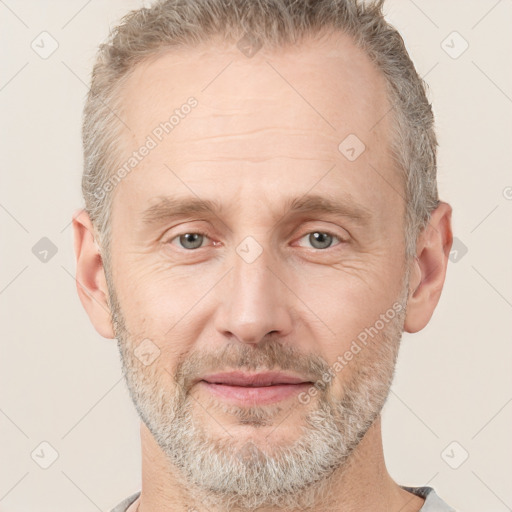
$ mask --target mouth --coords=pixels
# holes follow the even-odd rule
[[[238,371],[205,375],[199,383],[203,389],[221,399],[241,405],[266,405],[284,400],[306,390],[313,385],[313,382],[302,377],[280,372],[265,372],[252,374]]]

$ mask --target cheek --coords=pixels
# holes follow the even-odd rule
[[[200,270],[196,267],[178,266],[172,267],[167,261],[142,255],[132,255],[117,263],[118,272],[116,288],[127,326],[139,339],[143,336],[157,340],[172,339],[173,343],[180,346],[187,343],[185,338],[193,338],[196,328],[200,330],[201,324],[200,317],[204,315],[202,300],[207,292],[215,286],[222,274],[215,271]],[[177,341],[181,337],[183,342]]]
[[[399,298],[401,274],[393,269],[382,270],[382,266],[360,265],[349,267],[345,266],[336,270],[332,268],[317,271],[310,269],[302,275],[296,274],[294,278],[294,291],[305,306],[301,308],[309,319],[308,326],[315,331],[311,335],[318,342],[318,347],[327,361],[332,362],[349,349],[353,341],[379,320],[381,315],[393,310],[393,306]]]

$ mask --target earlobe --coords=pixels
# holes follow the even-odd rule
[[[108,299],[108,289],[100,249],[96,241],[94,228],[87,212],[83,210],[75,213],[73,217],[74,246],[76,261],[76,281],[77,291],[81,302],[97,332],[102,336],[110,339],[115,338]]]
[[[410,290],[404,327],[405,331],[411,333],[418,332],[427,325],[438,303],[441,294],[445,279],[449,255],[453,240],[451,221],[452,207],[447,203],[441,202],[431,215],[430,221],[418,239],[416,257],[412,263],[409,286]]]

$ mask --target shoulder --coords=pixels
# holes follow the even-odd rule
[[[445,501],[440,498],[432,487],[425,486],[421,487],[414,487],[400,486],[405,490],[412,493],[425,499],[423,506],[419,512],[457,512],[454,508],[450,507]]]
[[[140,493],[140,491],[139,491],[126,498],[112,509],[111,512],[126,512],[129,506],[139,497]]]

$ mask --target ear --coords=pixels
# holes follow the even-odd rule
[[[430,221],[418,238],[416,249],[416,255],[410,275],[409,294],[404,328],[405,332],[414,333],[420,331],[427,325],[438,303],[444,283],[449,256],[453,240],[451,221],[452,207],[444,202],[440,202],[439,206],[432,212]]]
[[[74,235],[74,245],[76,260],[76,284],[79,297],[83,306],[96,330],[101,336],[111,339],[115,338],[108,299],[108,289],[100,250],[95,239],[95,231],[89,216],[85,210],[79,210],[74,214],[72,222]]]

